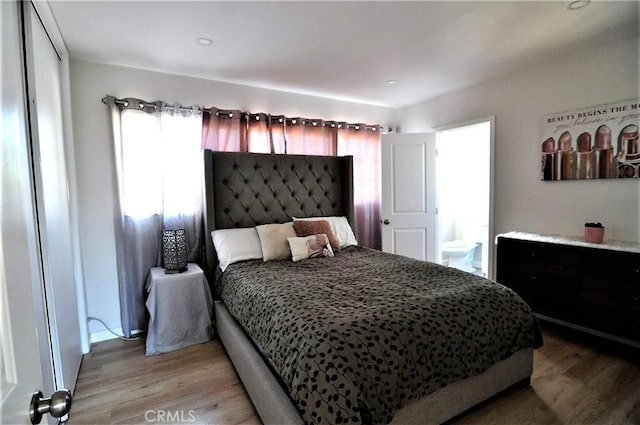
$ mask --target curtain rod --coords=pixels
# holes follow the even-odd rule
[[[118,99],[112,96],[105,96],[102,100],[103,104],[108,104],[110,100],[114,103],[118,105],[122,105],[128,107],[131,101],[137,102],[139,108],[141,109],[150,108],[157,109],[160,104],[163,108],[172,109],[176,109],[176,104],[170,104],[166,102],[162,101],[149,102],[140,99],[130,98]],[[187,107],[180,105],[177,108],[181,111],[190,111],[196,109],[205,110],[201,106],[195,105]]]
[[[342,128],[343,127],[359,130],[361,128],[373,131],[383,130],[380,125],[358,124],[328,120],[303,118],[299,117],[287,117],[283,115],[273,115],[265,113],[254,113],[235,110],[227,110],[214,107],[208,108],[199,105],[195,105],[187,107],[177,104],[173,104],[163,101],[150,102],[135,98],[127,98],[119,99],[107,94],[101,101],[105,104],[109,104],[110,101],[118,105],[128,107],[131,102],[136,102],[141,111],[148,108],[157,110],[159,106],[169,109],[176,109],[177,106],[180,111],[191,111],[196,108],[210,114],[216,114],[216,116],[225,115],[229,118],[233,118],[234,114],[239,113],[240,117],[249,118],[254,118],[258,121],[263,116],[270,121],[276,120],[279,122],[286,120],[288,124],[298,124],[298,120],[303,125],[309,125],[316,126],[318,125]]]

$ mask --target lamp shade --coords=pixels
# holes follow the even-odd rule
[[[187,270],[187,246],[186,233],[185,229],[163,229],[162,247],[163,255],[163,266],[165,270],[165,273],[180,273]]]

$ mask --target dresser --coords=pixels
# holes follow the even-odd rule
[[[584,243],[581,239],[514,232],[497,235],[497,250],[496,281],[512,289],[526,301],[540,318],[640,347],[640,244],[623,242],[607,242],[603,244]]]

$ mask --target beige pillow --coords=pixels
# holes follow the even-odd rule
[[[291,253],[287,238],[292,237],[297,237],[293,226],[293,222],[287,222],[289,223],[277,224],[269,224],[256,226],[261,245],[263,257],[263,261],[291,258]]]
[[[308,258],[325,257],[334,257],[334,253],[328,238],[326,234],[316,234],[304,237],[300,237],[288,238],[288,242],[290,246],[292,255],[292,260],[295,262]]]

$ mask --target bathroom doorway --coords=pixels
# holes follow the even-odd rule
[[[493,226],[493,173],[494,117],[437,129],[436,134],[437,236],[437,245],[436,256],[439,263],[464,270],[485,277],[492,278]]]

